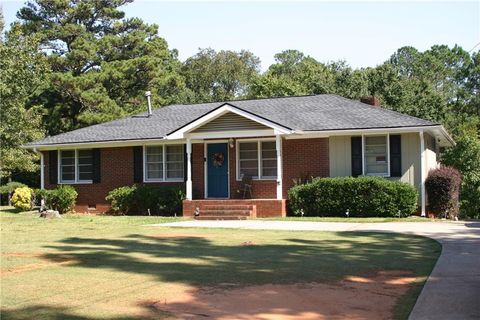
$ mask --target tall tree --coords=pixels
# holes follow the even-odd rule
[[[13,172],[32,172],[38,169],[37,156],[21,147],[25,143],[42,138],[44,133],[41,127],[41,121],[40,106],[35,106],[28,109],[25,106],[27,101],[38,89],[44,80],[47,67],[44,57],[38,50],[38,38],[22,36],[18,29],[13,28],[0,44],[0,166],[0,177],[10,179]]]
[[[144,92],[148,90],[153,91],[153,104],[159,106],[181,100],[184,93],[184,83],[177,71],[180,66],[176,51],[169,50],[166,41],[157,35],[157,25],[149,25],[137,18],[127,18],[119,8],[132,0],[111,0],[107,1],[89,0],[37,0],[28,2],[18,13],[19,23],[25,35],[37,35],[40,39],[41,47],[46,54],[49,65],[52,71],[48,78],[48,83],[33,103],[40,102],[46,106],[47,114],[44,118],[49,134],[55,134],[83,126],[114,119],[130,113],[144,110]]]
[[[186,60],[182,68],[182,73],[186,80],[187,87],[191,90],[194,95],[194,102],[220,101],[231,100],[243,97],[246,93],[248,87],[252,80],[258,75],[260,67],[260,60],[250,52],[243,50],[239,52],[231,51],[221,51],[217,52],[210,48],[206,49],[202,49],[195,55]]]

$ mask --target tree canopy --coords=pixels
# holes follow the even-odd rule
[[[456,166],[477,186],[477,171],[462,168],[463,159],[475,154],[479,139],[480,121],[480,51],[468,52],[459,46],[436,45],[422,52],[411,46],[401,47],[384,62],[375,67],[354,69],[344,61],[320,61],[297,50],[286,50],[275,54],[275,62],[261,73],[259,58],[249,51],[214,50],[210,48],[199,49],[197,53],[183,62],[179,61],[177,51],[168,47],[167,41],[158,35],[158,26],[146,23],[139,18],[127,18],[121,8],[133,0],[30,0],[17,14],[17,19],[7,32],[3,32],[3,18],[0,13],[0,34],[1,172],[3,177],[9,177],[13,171],[33,171],[38,169],[35,155],[20,148],[22,144],[40,138],[45,134],[52,135],[93,124],[108,121],[145,110],[144,91],[152,91],[152,106],[160,107],[170,104],[220,101],[250,98],[331,93],[354,99],[369,95],[377,95],[383,107],[444,124],[460,143],[445,156],[444,161]]]

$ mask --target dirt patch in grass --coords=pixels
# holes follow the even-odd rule
[[[405,294],[415,279],[412,272],[403,270],[378,271],[363,277],[346,277],[340,281],[332,283],[310,283],[282,285],[278,284],[272,284],[253,286],[225,286],[192,288],[174,296],[165,296],[155,300],[142,301],[141,305],[148,308],[170,313],[181,319],[200,319],[204,318],[224,320],[233,319],[281,319],[285,320],[296,319],[391,319],[393,315],[393,308],[398,298]]]
[[[44,261],[36,263],[26,264],[5,268],[0,269],[0,278],[8,275],[13,274],[49,267],[63,265],[69,265],[77,262],[76,258],[66,255],[58,255],[54,256],[49,256],[48,261]],[[37,253],[31,253],[13,252],[11,253],[2,253],[1,256],[4,257],[34,258],[43,258],[44,255]]]

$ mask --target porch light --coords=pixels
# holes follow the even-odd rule
[[[228,140],[230,148],[234,148],[234,140],[235,139],[231,138]]]

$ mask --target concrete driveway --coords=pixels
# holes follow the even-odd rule
[[[158,226],[209,228],[228,228],[268,230],[349,231],[369,231],[402,233],[418,235],[429,237],[438,241],[442,244],[442,252],[413,309],[409,319],[444,319],[448,320],[461,319],[480,319],[480,221],[474,222],[406,222],[380,223],[340,223],[318,222],[249,220],[243,221],[193,221],[187,221],[163,224]]]

